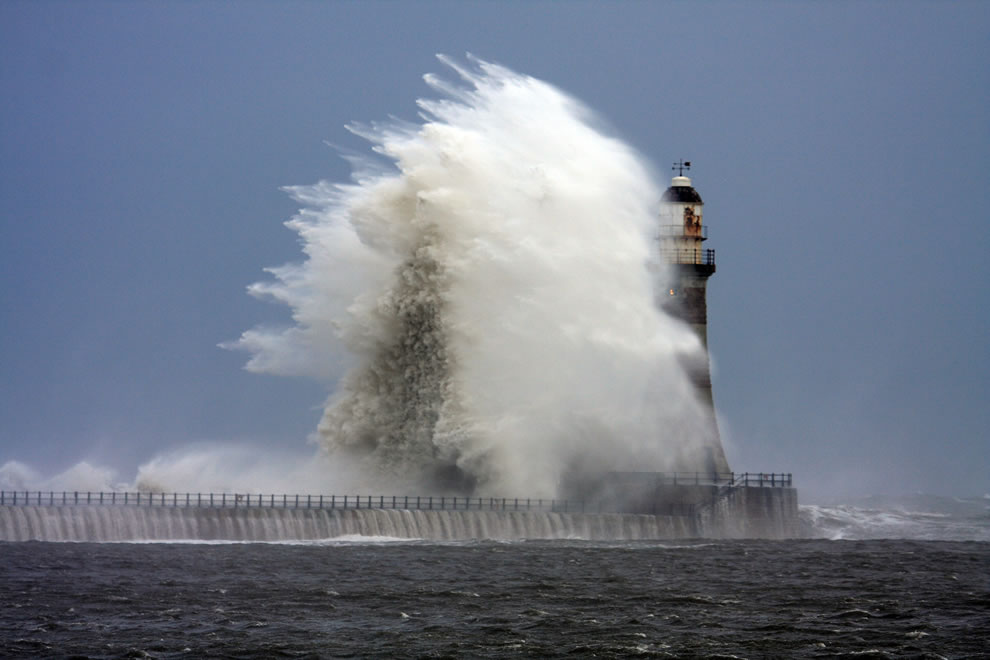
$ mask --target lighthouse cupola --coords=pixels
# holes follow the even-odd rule
[[[703,210],[704,204],[701,197],[692,185],[691,179],[682,173],[690,167],[690,162],[680,161],[673,166],[679,174],[672,178],[671,185],[663,194],[660,212],[660,232],[662,256],[668,264],[687,264],[710,267],[709,276],[714,272],[714,250],[704,250],[701,243],[707,239],[707,232],[703,222]]]

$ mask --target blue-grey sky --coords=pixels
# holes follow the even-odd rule
[[[258,323],[286,323],[288,311],[247,297],[245,286],[264,277],[261,269],[301,258],[295,235],[281,225],[297,208],[279,186],[348,179],[349,167],[331,146],[366,149],[343,125],[393,116],[416,120],[415,99],[429,94],[421,75],[443,69],[434,54],[473,54],[548,81],[588,103],[620,135],[654,162],[663,182],[674,159],[691,159],[719,269],[709,285],[709,333],[717,404],[735,470],[792,472],[810,495],[927,492],[968,495],[990,492],[990,273],[987,266],[990,202],[984,177],[990,158],[990,2],[882,2],[407,2],[8,2],[0,7],[0,463],[16,459],[51,474],[84,459],[116,468],[124,479],[157,452],[198,442],[232,442],[305,453],[328,389],[320,384],[246,373],[245,356],[216,347]]]

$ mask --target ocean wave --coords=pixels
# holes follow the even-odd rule
[[[809,536],[839,540],[891,539],[970,541],[990,541],[990,509],[987,498],[976,497],[968,498],[949,497],[926,494],[916,494],[908,496],[874,496],[841,503],[799,505],[799,514],[805,530]]]

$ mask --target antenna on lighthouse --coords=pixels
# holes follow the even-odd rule
[[[678,171],[678,176],[683,176],[683,172],[686,170],[690,170],[691,162],[687,161],[680,160],[677,162],[675,162],[671,169]]]

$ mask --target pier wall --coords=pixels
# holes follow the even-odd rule
[[[604,491],[596,501],[501,498],[277,495],[237,494],[0,492],[0,541],[239,541],[256,542],[307,541],[354,536],[441,540],[494,539],[562,539],[613,540],[713,538],[788,538],[798,536],[797,491],[774,478],[747,485],[747,478],[737,483],[679,483],[643,481],[621,494]]]
[[[0,541],[75,541],[98,542],[159,541],[225,541],[258,542],[313,541],[368,537],[435,540],[440,541],[483,539],[568,539],[613,540],[684,539],[697,537],[695,521],[690,517],[617,514],[572,514],[530,511],[458,511],[383,509],[338,509],[166,507],[125,507],[24,505],[0,507]]]
[[[722,490],[708,503],[699,507],[697,511],[698,536],[731,539],[756,538],[776,539],[795,538],[801,535],[799,519],[797,489],[790,487],[767,488],[753,487],[743,487]]]

